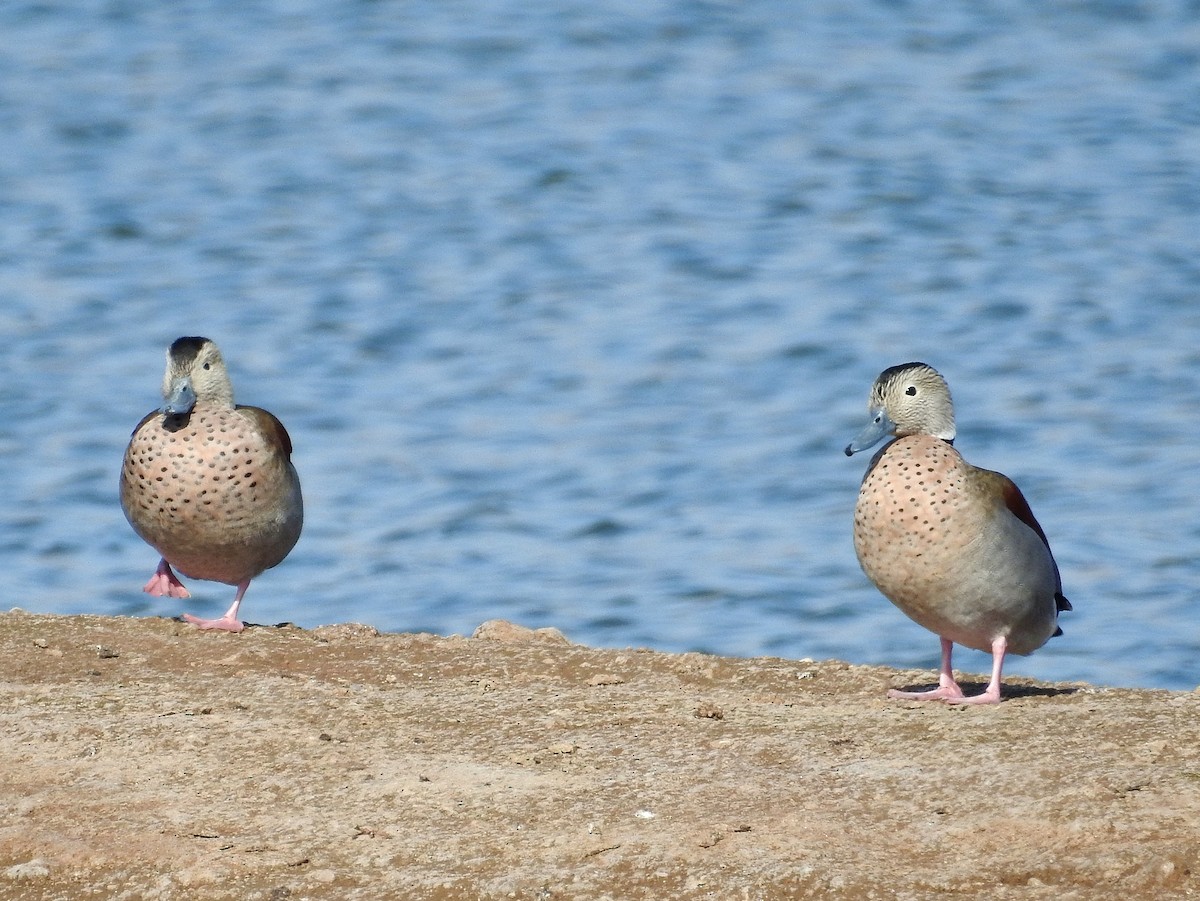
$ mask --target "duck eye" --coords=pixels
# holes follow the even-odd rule
[[[210,370],[211,366],[209,362],[205,362],[202,367],[205,371]]]
[[[907,386],[907,388],[905,393],[909,396],[914,396],[917,394],[917,390],[915,386]]]

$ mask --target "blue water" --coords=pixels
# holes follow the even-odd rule
[[[139,591],[157,559],[125,524],[115,494],[120,459],[132,425],[157,403],[165,346],[179,334],[208,334],[223,347],[241,402],[268,406],[290,429],[306,496],[307,530],[289,560],[253,583],[242,611],[251,622],[368,622],[382,629],[467,633],[489,617],[558,627],[581,643],[934,667],[938,643],[879,596],[858,569],[850,539],[851,510],[866,460],[841,453],[863,422],[869,383],[884,366],[924,358],[951,380],[966,457],[1018,480],[1051,538],[1075,612],[1064,616],[1065,635],[1008,670],[1043,678],[1190,689],[1200,683],[1200,468],[1194,465],[1200,425],[1200,10],[1186,2],[623,2],[107,2],[0,4],[0,556],[0,607],[132,615],[219,614],[233,589],[195,582],[190,602],[151,599]],[[984,655],[960,651],[961,668],[986,671]]]

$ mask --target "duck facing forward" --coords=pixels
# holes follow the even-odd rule
[[[861,485],[854,517],[854,544],[861,567],[877,588],[909,617],[941,638],[941,663],[938,688],[923,692],[889,691],[889,697],[971,704],[999,703],[1005,654],[1028,655],[1062,631],[1057,625],[1058,612],[1072,609],[1062,592],[1059,572],[1045,535],[1017,486],[1006,476],[968,464],[953,446],[956,433],[952,400],[946,381],[935,369],[923,363],[908,363],[883,370],[872,386],[869,403],[870,425],[844,449],[848,456],[871,447],[887,436],[895,437],[873,457]],[[951,658],[954,643],[993,654],[991,678],[982,694],[966,697],[953,678]]]
[[[237,614],[250,580],[283,561],[300,537],[303,515],[300,481],[291,460],[291,439],[279,420],[263,408],[234,405],[232,385],[220,351],[212,341],[201,337],[180,337],[169,347],[163,385],[164,405],[143,418],[134,431],[126,451],[120,479],[120,496],[124,514],[137,534],[160,553],[162,560],[143,590],[151,595],[184,598],[191,596],[171,567],[191,578],[217,581],[237,586],[234,603],[220,619],[208,620],[185,614],[183,619],[203,629],[240,632],[244,627]]]

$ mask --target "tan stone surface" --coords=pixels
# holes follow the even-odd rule
[[[885,700],[887,687],[930,683],[932,674],[846,664],[593,649],[563,643],[555,634],[491,624],[476,638],[378,634],[368,626],[342,625],[313,629],[251,627],[241,635],[202,633],[173,620],[12,614],[0,614],[0,899],[519,899],[1035,899],[1192,897],[1200,886],[1200,695],[1013,681],[1001,706],[970,709]]]

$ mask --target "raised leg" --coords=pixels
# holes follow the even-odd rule
[[[244,595],[250,583],[249,578],[238,585],[234,601],[224,615],[218,619],[205,620],[189,614],[184,614],[182,618],[187,622],[192,624],[203,630],[216,630],[234,632],[241,632],[244,628],[244,623],[237,618],[238,611]]]
[[[181,599],[190,597],[189,591],[177,577],[166,560],[161,558],[155,573],[145,585],[143,591],[154,596],[179,598]]]
[[[941,667],[939,673],[939,685],[937,689],[921,692],[906,692],[893,689],[888,692],[888,698],[915,700],[938,700],[956,704],[995,704],[1000,702],[1000,691],[1003,663],[1007,649],[1006,637],[1000,636],[993,640],[992,647],[993,664],[990,681],[984,692],[978,695],[966,697],[954,679],[951,662],[953,643],[947,639],[941,637]]]

